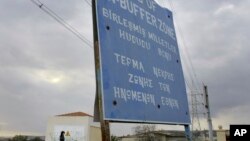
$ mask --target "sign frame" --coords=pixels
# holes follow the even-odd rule
[[[168,55],[175,53],[173,59],[170,60],[175,67],[177,63],[178,73],[176,74],[170,67],[169,70],[162,69],[158,67],[153,67],[153,75],[151,74],[148,79],[148,75],[140,76],[144,74],[136,72],[145,72],[145,59],[149,58],[146,56],[143,61],[137,61],[140,59],[132,59],[133,55],[128,57],[128,54],[124,55],[116,52],[112,52],[112,47],[111,49],[107,47],[109,52],[105,52],[109,55],[105,56],[112,56],[111,52],[113,53],[113,57],[117,64],[118,68],[127,64],[121,62],[125,60],[128,64],[128,60],[137,62],[137,64],[143,64],[132,68],[132,72],[130,74],[131,68],[127,69],[128,74],[126,75],[127,79],[135,78],[147,80],[141,85],[132,84],[131,83],[132,87],[124,88],[121,86],[114,87],[109,81],[116,81],[115,83],[121,83],[116,80],[117,76],[113,77],[106,72],[104,71],[109,71],[114,63],[110,65],[104,66],[108,63],[104,56],[103,47],[104,49],[108,43],[109,46],[113,44],[117,44],[116,41],[112,41],[115,39],[113,30],[115,30],[116,26],[111,23],[116,21],[114,21],[113,17],[108,17],[109,12],[115,11],[117,8],[105,12],[104,7],[101,12],[97,10],[101,9],[98,4],[101,3],[120,3],[115,1],[109,0],[108,1],[96,0],[96,19],[94,27],[97,32],[94,32],[95,48],[96,75],[97,83],[97,97],[99,97],[99,101],[98,98],[95,103],[95,111],[103,110],[101,113],[97,112],[101,117],[102,115],[101,119],[108,121],[123,122],[148,123],[174,124],[178,124],[185,125],[190,124],[190,118],[188,110],[188,105],[185,85],[184,78],[182,70],[181,62],[178,50],[178,46],[176,38],[175,31],[166,31],[166,36],[168,36],[166,40],[172,39],[173,40],[175,39],[174,43],[170,43],[168,50],[166,48],[165,50],[160,47],[158,48],[158,55],[163,58],[160,59],[165,60],[163,59],[169,60]],[[180,88],[182,94],[179,96],[185,96],[183,102],[184,103],[180,103],[183,109],[181,110],[182,114],[185,118],[177,120],[172,120],[178,116],[178,110],[176,115],[169,120],[167,112],[161,115],[161,112],[157,113],[157,111],[164,108],[163,103],[159,104],[159,98],[157,103],[152,101],[155,100],[150,93],[146,93],[151,87],[150,82],[155,81],[152,77],[153,76],[158,78],[157,73],[158,71],[161,82],[166,79],[166,83],[159,83],[157,84],[165,84],[166,87],[164,92],[168,92],[170,86],[167,84],[176,79],[178,79],[178,83],[174,82],[174,89]],[[107,87],[110,87],[111,84],[113,87],[113,91],[117,90],[118,91],[126,91],[132,93],[138,93],[137,100],[138,103],[138,97],[142,97],[144,93],[148,96],[149,100],[146,102],[150,102],[153,104],[154,110],[157,114],[150,112],[151,115],[146,115],[151,118],[147,118],[145,115],[145,109],[152,109],[152,105],[144,109],[143,113],[138,118],[134,116],[133,118],[127,117],[122,114],[121,113],[123,109],[116,108],[122,101],[122,99],[116,100],[118,99],[110,100],[111,99],[105,96],[111,93],[106,91]],[[167,11],[165,17],[168,18],[168,22],[172,22],[172,29],[174,30],[173,20],[172,17],[172,13],[168,10],[157,5],[153,5],[149,6],[147,10],[151,9],[152,11],[154,6],[157,8],[162,8],[161,10]],[[154,43],[149,42],[151,50],[151,46],[164,46],[155,40]],[[160,99],[161,101],[165,100],[165,104],[171,100],[176,100],[172,97],[163,99]],[[122,69],[113,69],[110,73],[119,72],[122,74]],[[115,107],[111,111],[105,103],[108,101],[111,106]],[[142,92],[143,91],[139,88],[144,86],[149,88]],[[144,24],[141,28],[149,32],[147,26],[146,28]],[[157,116],[161,119],[153,119],[153,116]],[[162,56],[159,55],[159,48],[161,49]],[[109,35],[113,38],[110,39],[106,39],[110,36],[103,36],[105,35]],[[138,0],[133,4],[137,4],[142,0]],[[171,48],[171,44],[176,46],[176,48]],[[122,116],[116,118],[117,114],[121,114]],[[149,46],[144,46],[144,48],[146,51]],[[122,33],[126,33],[130,34],[129,31],[125,31]],[[154,2],[154,0],[147,0],[143,2],[149,1]],[[102,13],[104,17],[100,17],[100,13]],[[123,105],[127,103],[127,101],[123,101]],[[126,52],[128,49],[121,49]],[[141,36],[150,36],[148,35],[138,35]],[[113,34],[105,33],[107,32],[111,32]],[[143,34],[142,32],[138,32],[138,34]],[[170,111],[171,106],[167,108]],[[134,1],[127,0],[132,3]],[[154,62],[150,64],[158,64]],[[145,106],[149,103],[144,103]],[[136,90],[132,91],[134,87]],[[150,39],[153,40],[152,36]],[[176,87],[180,84],[181,86]],[[168,42],[173,42],[172,40]],[[143,50],[142,52],[147,52]],[[154,55],[150,57],[155,57]],[[171,73],[173,77],[175,78],[171,77]],[[139,108],[142,104],[139,106],[137,105]],[[134,106],[130,107],[130,109]],[[127,111],[123,111],[125,113]],[[121,80],[124,81],[125,79]]]

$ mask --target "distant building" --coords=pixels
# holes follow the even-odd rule
[[[65,141],[101,141],[101,131],[99,123],[97,123],[93,122],[93,116],[90,115],[82,112],[74,112],[76,113],[71,113],[59,115],[49,118],[47,126],[46,135],[45,141],[59,141],[59,138],[61,131],[65,131]]]
[[[163,130],[159,131],[152,131],[148,133],[132,135],[125,136],[119,137],[119,141],[145,141],[149,140],[158,141],[186,141],[185,132],[183,131],[174,131]],[[230,130],[223,130],[222,128],[218,130],[215,130],[213,133],[214,137],[214,141],[229,141],[229,136],[230,138],[229,131]],[[197,132],[193,132],[193,141],[207,141],[209,140],[208,136],[208,132],[206,129],[205,131]]]
[[[132,135],[124,136],[119,138],[119,141],[145,141],[149,140],[156,141],[186,141],[185,133],[182,131],[171,131],[161,130],[159,131],[153,131],[148,133],[142,134]]]
[[[223,129],[222,126],[219,126],[219,130],[216,131],[217,137],[217,141],[230,141],[230,131],[228,130]]]

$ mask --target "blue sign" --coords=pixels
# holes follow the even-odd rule
[[[96,0],[97,22],[99,45],[101,85],[103,103],[104,119],[113,121],[132,122],[160,123],[177,124],[186,124],[190,123],[190,119],[186,91],[179,52],[177,43],[176,34],[174,28],[172,13],[168,9],[160,7],[154,0]]]

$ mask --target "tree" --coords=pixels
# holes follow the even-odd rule
[[[139,125],[135,127],[134,130],[135,134],[139,134],[148,133],[154,131],[155,131],[156,126],[154,125]]]
[[[155,132],[156,126],[154,125],[138,125],[140,126],[136,126],[134,129],[135,134],[138,136],[138,140],[141,141],[154,141],[155,139],[153,132],[154,130]]]
[[[10,141],[28,141],[28,137],[27,136],[17,135],[15,136],[11,139],[8,140]]]
[[[43,141],[40,137],[36,137],[30,140],[31,141]]]
[[[117,137],[113,135],[111,135],[111,141],[118,141],[118,137]]]

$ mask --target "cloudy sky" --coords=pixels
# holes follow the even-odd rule
[[[8,130],[37,132],[44,133],[45,131],[48,117],[64,113],[78,111],[83,111],[93,115],[93,110],[95,91],[95,82],[93,49],[87,45],[35,5],[29,0],[0,0],[0,102],[0,130]],[[247,37],[250,37],[250,18],[248,12],[250,5],[250,0],[188,0],[172,0],[172,7],[169,0],[158,0],[158,2],[174,11],[175,26],[179,28],[178,37],[186,79],[192,86],[192,79],[196,85],[201,85],[202,82],[208,86],[213,122],[215,129],[219,124],[229,129],[229,124],[250,124],[249,118],[250,96],[250,66],[248,62],[250,59],[250,42]],[[87,4],[85,0],[39,0],[42,2],[75,28],[85,37],[92,42],[92,28],[91,7]],[[195,71],[196,75],[195,79],[190,76]],[[193,61],[191,65],[189,60]]]

